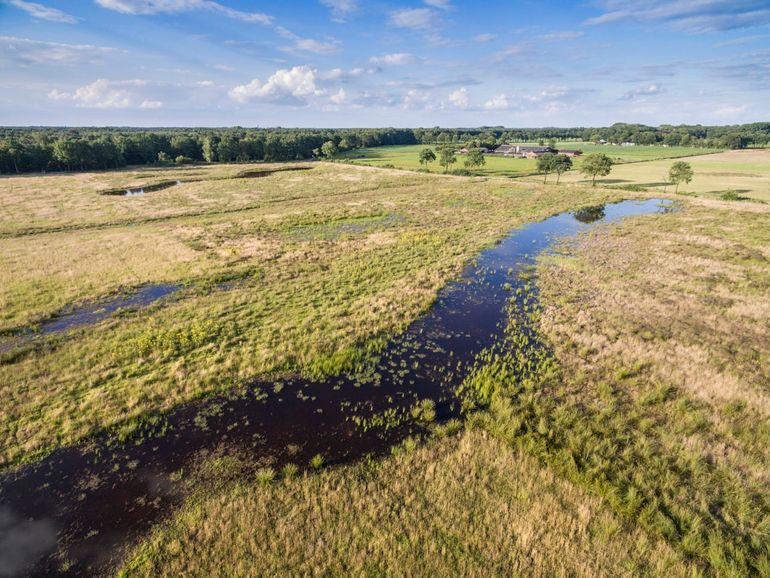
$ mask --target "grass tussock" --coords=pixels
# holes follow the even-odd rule
[[[133,552],[119,574],[123,576],[208,576],[222,573],[241,576],[282,575],[421,575],[634,576],[638,575],[689,576],[691,569],[667,544],[621,522],[595,497],[559,478],[528,455],[512,451],[503,442],[481,431],[473,429],[415,447],[373,464],[351,466],[265,483],[243,483],[230,490],[198,498]]]

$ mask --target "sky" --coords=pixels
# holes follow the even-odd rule
[[[616,122],[659,124],[731,124],[770,120],[770,0],[483,0],[281,0],[0,0],[0,125],[106,126],[469,127],[606,126]]]

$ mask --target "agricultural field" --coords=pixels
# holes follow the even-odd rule
[[[408,567],[424,574],[478,574],[491,567],[505,574],[609,576],[762,575],[770,570],[766,533],[770,510],[767,418],[770,208],[763,204],[627,191],[605,187],[559,186],[492,177],[458,177],[322,162],[157,168],[0,178],[0,443],[1,495],[22,510],[7,515],[9,525],[43,537],[25,551],[39,573],[116,571],[124,575],[210,575],[225,567],[232,573],[398,574]],[[627,198],[627,218],[606,219]],[[524,227],[546,219],[554,229]]]
[[[682,183],[679,188],[681,192],[689,192],[707,196],[718,197],[731,191],[741,197],[770,201],[770,149],[747,149],[678,159],[689,163],[695,175],[690,183]],[[674,190],[674,185],[669,182],[668,174],[672,161],[657,160],[632,164],[622,164],[614,166],[610,175],[597,179],[597,185],[613,186],[638,185],[653,191],[662,192]],[[586,178],[576,170],[562,175],[561,180],[566,183],[587,183]]]
[[[566,149],[580,149],[586,154],[597,152],[606,154],[619,162],[634,162],[706,154],[718,151],[711,149],[688,147],[639,146],[632,147],[612,146],[601,146],[590,143],[576,142],[558,142],[557,146]],[[360,149],[343,153],[340,157],[353,163],[374,166],[391,165],[398,169],[417,170],[425,167],[419,163],[419,152],[427,146],[435,150],[441,145],[399,145]],[[522,176],[537,172],[536,160],[530,159],[508,158],[485,155],[486,164],[482,167],[472,169],[474,173],[492,176]],[[450,169],[462,168],[464,157],[458,154],[457,161]],[[443,172],[437,161],[427,167],[433,172]],[[578,168],[582,159],[578,157],[572,160]],[[538,143],[521,143],[530,146]]]

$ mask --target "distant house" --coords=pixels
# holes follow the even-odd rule
[[[569,157],[576,157],[582,154],[582,151],[578,150],[559,149],[557,152],[562,155]]]
[[[468,153],[468,149],[464,147],[457,151],[457,154],[464,155]],[[489,148],[483,147],[479,147],[478,150],[485,154],[488,153],[493,152],[488,149]]]
[[[502,145],[493,151],[494,154],[519,158],[537,158],[546,153],[552,153],[556,151],[550,147],[533,146],[511,145]]]
[[[626,141],[627,142],[623,142],[619,145],[622,146],[627,147],[631,146],[635,146],[635,143]]]

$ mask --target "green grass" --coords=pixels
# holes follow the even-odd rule
[[[683,159],[691,165],[694,172],[692,183],[681,183],[679,191],[715,198],[732,191],[736,196],[765,201],[770,201],[770,149],[751,149],[743,151],[731,151],[703,156],[688,157]],[[640,186],[651,191],[674,191],[674,185],[668,182],[668,172],[673,161],[667,160],[615,165],[609,176],[597,179],[597,186],[619,187],[633,185]],[[577,171],[572,171],[562,176],[562,182],[567,183],[587,184],[591,181]],[[537,180],[537,176],[530,179]]]
[[[586,154],[597,152],[603,153],[622,162],[648,161],[654,159],[680,157],[713,153],[717,150],[688,147],[638,146],[635,147],[602,146],[581,142],[558,142],[557,146],[566,149],[580,149]],[[419,151],[428,146],[436,150],[440,145],[397,145],[360,149],[343,153],[340,157],[356,164],[363,164],[373,166],[391,165],[398,169],[417,170],[425,167],[419,164]],[[480,168],[473,169],[474,173],[492,176],[520,176],[537,172],[536,160],[498,157],[493,155],[486,155],[486,164]],[[450,165],[452,169],[463,168],[464,156],[458,155],[456,164]],[[444,170],[435,161],[428,166],[430,171],[440,173]],[[577,168],[581,161],[579,157],[573,160]]]
[[[298,371],[313,374],[339,372],[425,310],[443,285],[474,255],[515,226],[582,204],[621,196],[600,189],[576,198],[572,192],[494,180],[483,182],[317,162],[311,171],[284,172],[257,179],[222,179],[244,167],[195,167],[213,178],[136,197],[103,196],[97,191],[138,178],[134,171],[1,179],[0,184],[0,231],[0,329],[6,331],[45,319],[69,303],[88,302],[147,283],[178,283],[185,288],[164,302],[69,333],[38,339],[28,351],[7,357],[0,364],[0,391],[6,401],[0,413],[0,466],[9,467],[106,429],[129,431],[144,416],[164,412],[185,401],[231,388],[258,377]],[[170,170],[140,171],[144,181],[168,180]],[[241,278],[227,290],[211,290],[221,278]]]
[[[661,541],[625,524],[594,496],[561,479],[530,457],[476,428],[424,444],[404,444],[393,458],[264,483],[261,473],[256,479],[200,492],[182,511],[131,552],[118,575],[124,576],[299,575],[351,576],[381,576],[410,575],[433,576],[521,575],[532,576],[690,576],[691,569],[683,557]]]

